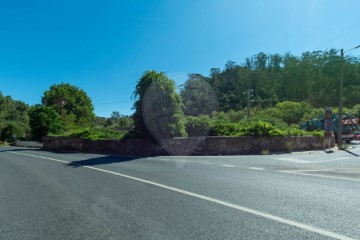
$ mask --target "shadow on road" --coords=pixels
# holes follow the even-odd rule
[[[142,159],[145,157],[127,156],[113,156],[109,155],[109,156],[100,157],[87,159],[81,160],[73,161],[67,164],[65,164],[65,166],[69,166],[75,168],[85,166],[89,166],[100,165],[118,163],[132,161],[138,159]]]
[[[357,154],[350,151],[351,150],[344,149],[344,151],[352,155],[359,157],[360,155]]]
[[[359,149],[360,147],[360,141],[353,141],[349,144],[351,145],[353,150]],[[359,157],[360,155],[356,153],[355,152],[348,149],[344,149],[342,150],[354,156]]]

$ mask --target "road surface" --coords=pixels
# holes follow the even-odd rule
[[[360,239],[360,156],[360,148],[355,144],[351,152],[338,151],[333,153],[315,152],[259,156],[159,157],[137,158],[75,153],[56,153],[20,148],[0,147],[0,239],[132,239],[309,239]]]

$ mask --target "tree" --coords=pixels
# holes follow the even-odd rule
[[[54,109],[50,107],[42,106],[37,105],[30,108],[29,113],[31,131],[31,135],[34,140],[36,140],[41,141],[43,137],[48,135],[49,134],[56,134],[62,131],[62,123],[61,119],[59,115]]]
[[[106,120],[108,121],[107,122],[106,126],[109,127],[113,127],[116,129],[121,130],[125,130],[132,129],[133,124],[133,120],[131,116],[123,115],[121,114],[117,111],[113,111],[110,118]]]
[[[118,121],[118,125],[120,129],[132,129],[134,123],[133,119],[129,116],[123,115],[121,115]]]
[[[49,90],[45,91],[42,100],[42,104],[47,107],[52,107],[61,117],[64,123],[69,126],[73,123],[81,126],[93,124],[95,120],[94,108],[91,100],[88,96],[85,91],[67,83],[61,83],[52,85]]]
[[[170,129],[173,136],[186,136],[184,115],[181,109],[181,100],[180,96],[176,93],[175,86],[175,82],[167,77],[163,72],[158,73],[154,71],[146,71],[143,75],[138,81],[134,92],[133,97],[135,100],[133,107],[135,110],[133,117],[134,123],[134,127],[133,134],[138,137],[148,138],[152,138],[152,136],[148,130],[144,121],[143,116],[143,111],[142,106],[144,99],[145,94],[149,87],[154,83],[157,89],[161,89],[169,98],[169,102],[173,103],[173,112],[172,119],[171,123],[168,123],[168,128]]]
[[[285,122],[289,124],[294,123],[299,123],[300,121],[303,117],[305,113],[309,113],[311,110],[311,106],[308,104],[304,102],[294,102],[287,101],[276,104],[276,109],[278,109],[280,114],[279,115],[280,118]]]
[[[120,118],[121,116],[119,112],[117,111],[113,111],[110,118],[113,120],[116,120]]]
[[[15,140],[23,137],[25,133],[25,129],[18,124],[18,123],[13,122],[11,123],[7,123],[1,130],[0,138],[2,141],[11,142],[15,141]]]
[[[13,135],[16,135],[17,139],[26,137],[29,129],[29,125],[28,112],[29,106],[23,102],[14,100],[9,96],[4,96],[0,91],[0,124],[1,134],[0,139],[4,141],[13,141]]]
[[[217,111],[218,104],[216,96],[214,91],[209,83],[209,79],[204,77],[200,74],[189,74],[188,78],[185,84],[181,85],[180,94],[182,100],[183,106],[182,105],[183,112],[187,115],[197,116],[198,115],[206,115],[211,116],[212,112]]]

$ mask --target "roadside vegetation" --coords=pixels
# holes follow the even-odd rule
[[[210,116],[200,115],[196,117],[183,115],[180,105],[177,109],[176,120],[171,128],[175,135],[186,136],[191,129],[200,128],[208,128],[210,136],[299,136],[303,135],[324,136],[322,131],[307,132],[300,129],[299,124],[323,115],[325,106],[338,106],[338,82],[340,70],[340,58],[337,50],[332,49],[328,51],[305,52],[300,56],[295,56],[289,53],[283,55],[261,53],[247,58],[241,65],[229,60],[225,65],[224,69],[212,68],[208,77],[196,73],[189,76],[196,76],[206,80],[215,91],[220,108]],[[145,126],[142,116],[141,103],[147,88],[154,82],[171,92],[172,101],[178,103],[182,96],[175,92],[175,83],[164,74],[153,71],[147,71],[139,78],[133,95],[134,101],[134,115],[128,116],[114,111],[110,117],[99,117],[94,115],[94,107],[90,98],[85,91],[68,83],[54,84],[41,96],[41,104],[30,106],[20,101],[14,100],[9,96],[5,96],[0,93],[0,142],[12,142],[17,139],[41,141],[42,137],[49,135],[56,136],[69,136],[92,140],[134,138],[139,137],[151,137]],[[344,111],[356,116],[360,117],[360,71],[359,58],[353,57],[345,57],[344,103],[345,107]],[[252,117],[248,118],[247,109],[250,100]],[[336,107],[332,110],[337,113]]]

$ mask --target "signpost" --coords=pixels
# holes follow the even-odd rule
[[[333,131],[332,130],[333,119],[332,118],[332,107],[326,107],[325,110],[324,127],[324,145],[326,140],[328,141],[329,150],[330,152],[330,147],[332,135]]]

